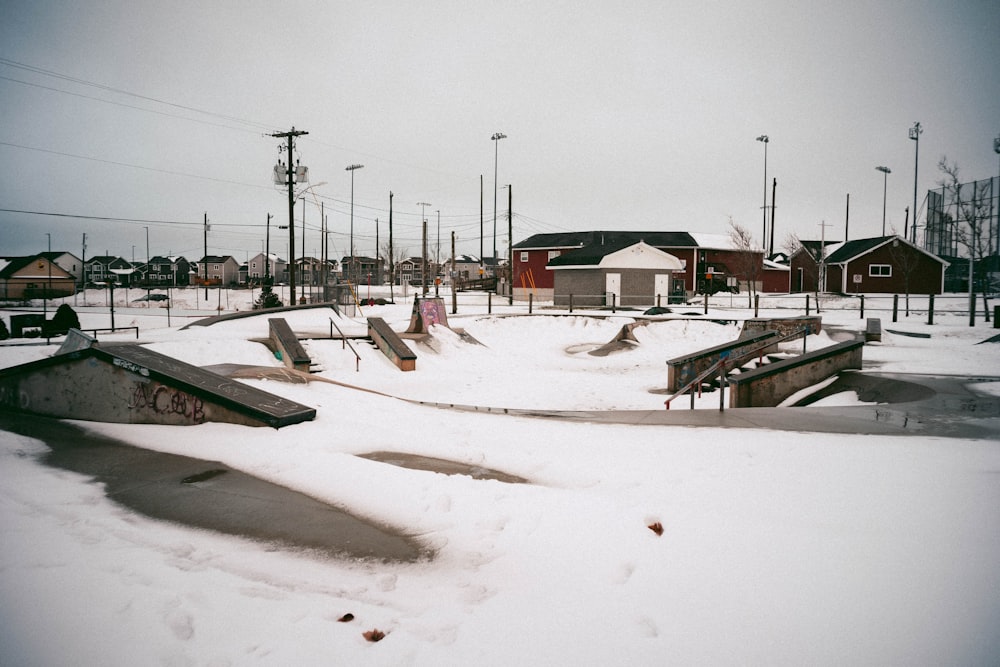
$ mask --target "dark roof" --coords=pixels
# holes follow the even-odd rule
[[[859,239],[848,241],[826,258],[828,263],[840,263],[866,253],[896,237],[893,236],[884,236],[865,239]]]
[[[564,253],[550,260],[547,265],[551,267],[560,266],[581,266],[598,265],[605,256],[633,245],[638,241],[619,240],[615,243],[601,245],[595,244]]]
[[[618,249],[642,241],[651,246],[659,248],[697,247],[698,245],[694,238],[686,232],[639,231],[587,231],[585,232],[572,232],[536,234],[514,245],[513,248],[519,250],[549,248],[582,248],[586,246],[616,245]]]
[[[6,258],[9,263],[2,269],[0,269],[0,278],[8,278],[28,264],[37,257],[40,255],[32,255],[34,256],[12,257]]]

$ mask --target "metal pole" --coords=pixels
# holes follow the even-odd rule
[[[916,244],[917,208],[917,185],[919,154],[919,137],[922,131],[920,122],[915,122],[913,127],[909,131],[909,138],[915,141],[915,158],[914,179],[913,214],[913,218],[911,226],[911,242]],[[904,237],[906,232],[904,228]]]
[[[887,182],[887,176],[892,170],[885,166],[877,166],[876,169],[884,174],[884,184],[883,205],[882,228],[882,236],[885,237],[886,208]]]
[[[356,283],[356,268],[354,240],[354,226],[353,222],[354,204],[354,171],[363,167],[363,165],[357,164],[352,164],[344,169],[351,173],[351,193],[350,216],[350,252],[351,268],[349,272],[349,280]]]
[[[497,250],[496,245],[496,221],[497,199],[497,189],[498,183],[497,179],[498,157],[498,151],[499,141],[503,139],[507,136],[501,132],[495,132],[491,138],[495,144],[495,156],[494,179],[494,204],[493,227],[493,248],[494,272],[496,268]]]
[[[769,140],[768,135],[761,135],[756,138],[757,141],[763,142],[765,148],[764,153],[764,174],[763,189],[764,193],[763,216],[762,247],[767,247],[767,160],[767,152]]]

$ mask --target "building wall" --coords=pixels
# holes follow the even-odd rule
[[[891,244],[887,244],[862,257],[850,262],[847,267],[846,281],[835,284],[828,282],[831,290],[842,290],[853,293],[888,293],[941,294],[944,267],[942,263],[913,248],[901,245],[896,248],[894,257]],[[874,264],[888,265],[892,267],[892,275],[888,277],[871,276],[869,268]],[[912,268],[908,277],[901,267],[897,256],[904,252]],[[861,284],[853,283],[853,275],[861,275]]]
[[[549,272],[554,273],[553,304],[559,306],[568,306],[571,294],[573,306],[590,307],[599,307],[613,305],[606,297],[606,274],[618,273],[621,277],[621,296],[615,305],[623,307],[648,307],[656,305],[655,280],[656,275],[671,275],[670,272],[652,269],[618,269],[583,268],[579,269],[562,269]],[[666,306],[669,301],[669,294],[662,294],[661,304]]]

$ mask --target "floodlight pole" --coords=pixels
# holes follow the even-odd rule
[[[358,169],[363,168],[363,165],[357,164],[352,164],[344,169],[351,173],[351,193],[350,216],[350,256],[352,269],[357,269],[356,265],[354,241],[354,225],[353,221],[354,207],[354,172]],[[349,271],[349,280],[355,277],[356,270]]]
[[[498,148],[500,140],[507,138],[507,136],[501,132],[495,132],[491,138],[495,144],[495,156],[494,179],[494,204],[493,227],[493,249],[494,273],[496,269],[497,252],[496,243],[496,221],[497,199],[497,178],[498,156]]]
[[[883,209],[882,224],[882,236],[885,237],[886,208],[887,180],[888,173],[891,173],[891,169],[885,166],[877,166],[875,170],[882,172],[884,175]]]
[[[914,178],[913,215],[910,237],[912,243],[916,244],[917,208],[917,181],[919,153],[919,139],[920,135],[923,131],[920,122],[915,122],[913,127],[909,129],[909,138],[915,142],[915,159]],[[906,231],[904,228],[904,236],[906,236]]]
[[[763,214],[762,247],[767,247],[767,161],[767,153],[769,138],[767,134],[756,137],[756,140],[764,144],[764,185],[763,189],[764,193]]]

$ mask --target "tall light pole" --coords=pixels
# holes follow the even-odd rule
[[[422,295],[426,296],[428,292],[427,279],[427,222],[424,209],[432,204],[424,202],[418,202],[417,205],[421,206],[422,211],[421,215],[422,219],[422,262],[421,273]]]
[[[494,180],[494,204],[493,227],[493,249],[494,271],[496,267],[497,250],[496,247],[496,221],[497,199],[497,183],[498,151],[499,141],[508,137],[501,132],[495,132],[491,138],[495,144],[495,157]]]
[[[756,138],[757,141],[764,143],[764,192],[763,215],[762,246],[766,248],[767,244],[767,151],[769,140],[768,135],[761,135]]]
[[[887,166],[877,166],[875,170],[882,172],[884,175],[883,209],[882,224],[882,236],[885,237],[886,208],[887,180],[887,175],[892,172]]]
[[[149,230],[148,226],[145,226],[146,244],[146,268],[145,275],[147,287],[147,294],[149,291],[149,280],[150,264],[149,241]],[[147,307],[149,303],[147,300]]]
[[[349,271],[349,279],[356,283],[355,276],[356,264],[355,257],[353,216],[354,210],[354,172],[364,166],[360,164],[352,164],[344,169],[351,173],[351,193],[350,216],[350,249],[351,271]]]
[[[909,139],[915,141],[915,157],[914,180],[914,190],[912,216],[912,225],[910,235],[910,239],[912,243],[916,244],[917,208],[917,181],[919,150],[919,139],[920,135],[923,131],[920,122],[915,122],[913,127],[909,129]],[[907,231],[904,228],[904,237]]]

